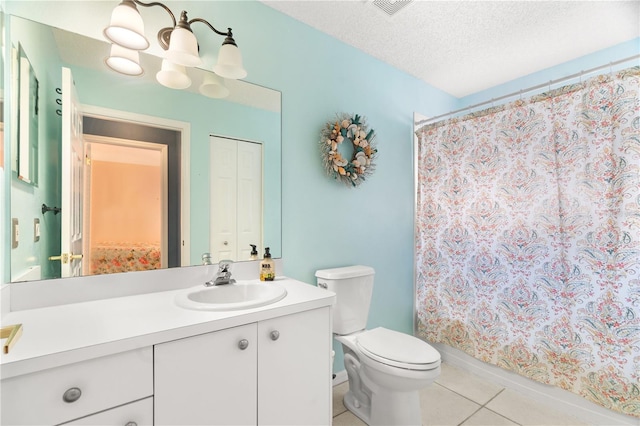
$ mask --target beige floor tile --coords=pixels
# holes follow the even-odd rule
[[[348,383],[346,381],[342,383],[333,387],[333,418],[343,413],[348,410],[343,403],[343,399],[344,395],[349,389]]]
[[[515,391],[506,389],[486,405],[487,408],[522,425],[551,426],[569,425],[572,426],[585,424],[568,415],[522,395]]]
[[[453,366],[446,364],[441,364],[441,374],[435,382],[459,394],[468,398],[481,405],[485,404],[500,392],[503,388],[501,386],[480,378],[472,374]]]
[[[461,425],[466,426],[505,426],[518,425],[518,424],[496,413],[485,408],[483,408],[474,414]]]
[[[422,415],[422,421],[423,425],[458,425],[479,409],[480,405],[475,403],[464,397],[435,383],[420,392]]]
[[[366,426],[366,424],[359,419],[359,418],[349,411],[347,411],[337,416],[334,416],[332,424],[334,426]]]

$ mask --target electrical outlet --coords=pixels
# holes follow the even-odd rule
[[[17,218],[12,218],[12,233],[11,231],[12,237],[12,248],[14,249],[18,247],[19,241],[19,222]]]
[[[40,239],[40,222],[39,218],[34,218],[34,242],[38,242]]]

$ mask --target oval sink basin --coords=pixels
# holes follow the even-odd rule
[[[176,297],[176,303],[180,306],[188,309],[218,311],[238,310],[259,307],[274,303],[284,298],[287,293],[285,288],[278,284],[274,283],[237,283],[211,287],[199,286],[180,293]]]

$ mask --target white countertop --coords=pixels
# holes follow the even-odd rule
[[[218,312],[190,310],[177,306],[174,301],[176,294],[186,291],[181,289],[23,310],[8,313],[2,317],[2,326],[21,323],[23,327],[23,334],[8,354],[0,354],[0,378],[4,379],[45,369],[169,341],[307,310],[332,305],[334,298],[334,293],[285,277],[278,277],[275,282],[285,287],[288,293],[282,300],[266,306],[243,310]]]

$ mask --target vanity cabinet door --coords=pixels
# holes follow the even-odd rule
[[[331,425],[331,343],[332,337],[330,307],[325,307],[263,321],[258,324],[258,344],[259,348],[258,367],[258,425]]]
[[[155,385],[154,394],[155,416],[155,425],[256,425],[257,385],[257,343],[256,335],[257,325],[254,323],[161,344],[155,346],[154,371]]]

